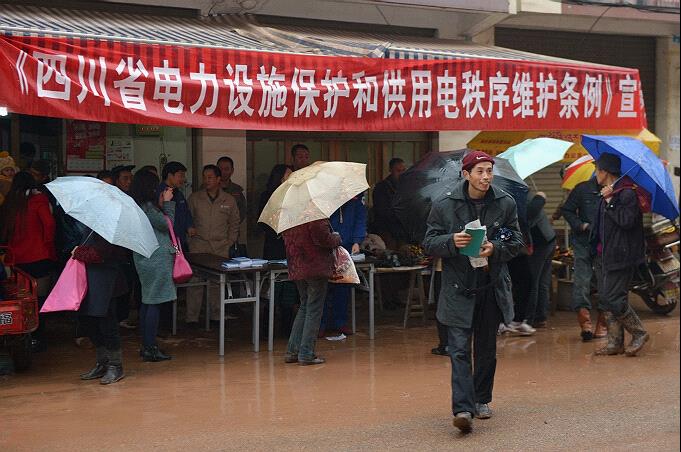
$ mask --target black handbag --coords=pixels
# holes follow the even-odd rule
[[[240,243],[235,242],[230,248],[229,252],[230,258],[243,257],[248,257],[248,254],[246,244]]]

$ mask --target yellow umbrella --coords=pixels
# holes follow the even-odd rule
[[[366,164],[347,162],[316,162],[311,165],[292,173],[288,179],[277,188],[268,201],[258,221],[267,224],[279,233],[298,225],[329,217],[344,204],[355,196],[367,190],[369,186],[366,177]]]
[[[632,130],[621,130],[617,131],[607,130],[567,130],[545,131],[484,131],[475,136],[466,146],[470,149],[480,150],[495,155],[504,152],[510,147],[518,144],[528,139],[543,137],[553,138],[575,143],[566,153],[563,162],[572,162],[588,153],[580,144],[582,134],[597,135],[617,135],[634,137],[641,141],[658,156],[661,140],[647,129],[638,131]]]
[[[566,168],[563,176],[562,189],[571,190],[578,184],[591,178],[595,170],[595,165],[593,157],[590,155],[586,155],[581,157],[571,164]]]

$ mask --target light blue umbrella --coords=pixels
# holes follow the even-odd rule
[[[508,160],[511,165],[522,179],[524,179],[538,171],[554,163],[561,161],[564,157],[566,152],[574,143],[556,139],[548,138],[537,138],[526,140],[517,145],[511,147],[497,156]]]
[[[131,250],[149,258],[159,245],[154,232],[148,218],[132,198],[116,187],[92,177],[73,176],[69,177],[60,177],[44,186],[52,193],[65,212],[94,231],[111,244],[117,245]]]

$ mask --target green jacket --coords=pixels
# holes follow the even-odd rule
[[[467,328],[472,327],[475,304],[475,294],[467,293],[466,289],[475,289],[475,270],[471,265],[468,256],[460,254],[453,241],[453,234],[464,230],[466,224],[476,219],[475,210],[467,195],[468,181],[462,181],[433,202],[427,225],[427,231],[423,244],[427,254],[436,257],[441,257],[443,265],[442,282],[437,313],[438,320],[445,325]],[[487,193],[480,220],[487,228],[487,239],[494,244],[493,254],[489,259],[489,274],[493,285],[497,303],[503,315],[505,324],[513,320],[513,303],[510,278],[506,262],[515,257],[524,245],[519,228],[515,201],[509,194],[498,188],[491,187]]]
[[[163,202],[163,212],[148,203],[141,207],[146,214],[155,233],[159,246],[148,259],[137,253],[133,253],[133,258],[140,281],[142,290],[142,302],[146,304],[159,304],[177,299],[176,288],[172,278],[175,250],[170,239],[168,223],[164,215],[168,216],[172,223],[174,218],[175,208],[175,202]]]

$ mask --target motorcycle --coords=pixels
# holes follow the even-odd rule
[[[680,296],[679,281],[679,261],[671,249],[679,245],[679,225],[668,220],[664,220],[655,223],[646,230],[646,243],[647,247],[646,262],[637,269],[630,290],[641,298],[650,309],[657,314],[664,315],[668,314],[674,310],[678,304]]]

